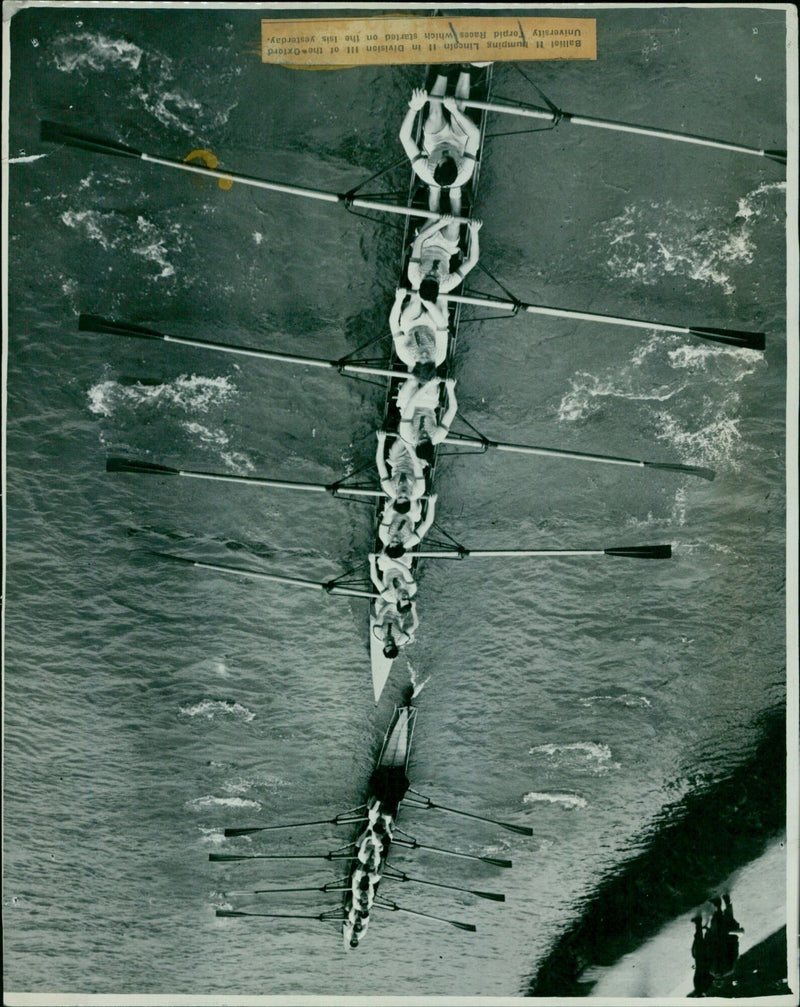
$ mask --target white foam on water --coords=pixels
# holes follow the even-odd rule
[[[182,375],[172,381],[159,385],[124,385],[112,380],[100,382],[90,388],[87,394],[90,410],[93,414],[112,417],[118,409],[137,409],[145,407],[170,408],[176,407],[184,410],[202,413],[230,401],[236,391],[235,387],[226,376],[214,378]]]
[[[212,430],[205,426],[195,421],[183,421],[181,424],[182,428],[190,435],[196,438],[205,444],[210,444],[218,446],[223,446],[229,443],[229,439],[226,433],[221,430]]]
[[[621,371],[610,371],[603,375],[594,375],[588,372],[578,372],[570,379],[571,389],[564,395],[559,406],[558,415],[558,422],[574,422],[582,420],[603,407],[606,399],[616,398],[631,401],[650,401],[663,402],[669,400],[682,391],[684,386],[674,387],[662,384],[647,388],[645,376],[637,372],[636,361],[634,367]],[[636,387],[641,379],[642,387]]]
[[[407,658],[407,665],[410,677],[410,682],[413,688],[412,698],[416,698],[421,692],[430,680],[430,676],[423,681],[419,682],[417,671]]]
[[[523,796],[523,802],[527,804],[536,803],[548,803],[561,805],[568,809],[573,810],[577,808],[585,808],[588,802],[584,798],[574,794],[529,792]]]
[[[690,457],[696,464],[709,465],[724,463],[732,470],[737,471],[741,466],[735,457],[742,438],[739,418],[731,415],[733,404],[738,404],[738,395],[731,395],[721,407],[719,415],[702,425],[696,421],[688,421],[666,412],[657,412],[655,416],[658,426],[656,437],[679,450],[682,457]]]
[[[186,802],[183,807],[188,810],[194,810],[199,811],[214,807],[221,807],[244,808],[256,810],[261,810],[261,804],[257,801],[244,799],[239,797],[232,796],[228,797],[219,797],[212,795],[206,795]]]
[[[246,474],[255,470],[255,464],[244,454],[240,452],[222,452],[220,456],[225,465],[238,474]]]
[[[231,716],[249,723],[255,718],[256,714],[240,703],[221,700],[205,699],[190,706],[181,707],[179,711],[181,715],[189,717],[202,717],[211,720],[218,716]]]
[[[581,705],[589,707],[599,704],[617,704],[629,707],[652,707],[651,702],[644,696],[640,696],[629,694],[621,695],[599,695],[587,697],[580,700]]]
[[[529,749],[529,754],[541,754],[551,759],[558,765],[583,765],[595,772],[604,772],[611,768],[619,768],[619,764],[611,762],[611,750],[608,745],[589,742],[576,742],[563,744],[549,743],[535,746]]]
[[[54,41],[52,49],[55,65],[62,72],[71,73],[80,68],[93,71],[116,70],[126,67],[131,70],[138,70],[143,56],[143,50],[134,44],[123,39],[111,38],[105,35],[85,32],[61,37]]]
[[[66,211],[62,213],[60,218],[65,225],[81,233],[83,237],[98,242],[106,251],[115,248],[119,240],[110,238],[104,233],[103,225],[106,215],[94,210],[83,210],[81,211]]]
[[[225,841],[224,830],[220,829],[206,828],[198,826],[201,836],[201,843],[217,846],[222,845]]]
[[[42,153],[44,154],[28,155],[24,155],[14,158],[10,158],[7,163],[11,164],[30,163],[45,157],[49,156],[49,153]]]
[[[768,183],[762,183],[754,190],[739,199],[736,217],[746,220],[753,218],[757,219],[763,215],[771,198],[779,193],[786,194],[786,181],[777,181]],[[777,223],[781,219],[776,212],[774,218]],[[779,207],[783,213],[783,204]],[[770,199],[763,198],[768,195]]]
[[[225,792],[232,795],[243,794],[254,788],[268,789],[272,791],[276,791],[289,785],[282,778],[272,775],[245,777],[240,776],[223,782],[222,786]]]

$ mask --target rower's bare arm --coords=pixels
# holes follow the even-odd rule
[[[393,338],[402,334],[402,329],[400,324],[400,320],[402,311],[402,305],[406,295],[406,291],[401,288],[397,290],[395,298],[390,314],[389,320],[390,330]]]
[[[479,232],[482,226],[482,220],[475,219],[469,222],[469,227],[471,240],[467,259],[459,266],[459,271],[463,279],[468,274],[477,263],[480,255]]]
[[[425,517],[415,530],[415,534],[420,541],[430,529],[435,518],[435,508],[437,497],[436,493],[430,495]]]
[[[445,382],[448,400],[448,404],[447,409],[441,419],[441,426],[449,429],[454,419],[457,412],[457,402],[455,394],[455,390],[456,379],[447,378]]]
[[[373,584],[379,592],[383,591],[385,587],[383,580],[381,579],[377,568],[376,557],[375,553],[369,553],[369,559],[370,573]]]
[[[376,455],[376,464],[380,478],[382,483],[389,480],[389,474],[385,459],[385,449],[386,433],[381,430],[377,432],[377,439],[378,443]]]

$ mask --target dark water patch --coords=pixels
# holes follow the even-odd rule
[[[785,827],[785,712],[781,706],[764,713],[756,722],[761,738],[751,757],[726,777],[666,808],[656,819],[652,837],[643,839],[644,851],[602,881],[587,902],[581,919],[560,937],[531,980],[525,994],[529,996],[590,996],[595,982],[580,982],[580,974],[589,966],[609,966],[642,945],[668,921],[704,902],[733,871],[760,856],[770,839]]]

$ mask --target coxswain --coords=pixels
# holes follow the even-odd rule
[[[409,788],[410,784],[404,770],[396,767],[379,767],[374,771],[370,780],[370,790],[379,798],[384,813],[396,818],[400,802]]]
[[[414,451],[409,449],[400,438],[395,438],[387,458],[385,452],[386,432],[382,430],[377,432],[378,445],[376,456],[376,462],[383,492],[394,502],[395,509],[401,513],[407,513],[410,509],[413,501],[417,501],[424,495],[426,487],[423,466]],[[391,474],[387,466],[391,467]]]
[[[401,417],[398,429],[399,438],[412,448],[418,459],[432,465],[436,445],[446,438],[457,411],[457,402],[454,391],[456,382],[452,377],[443,381],[446,391],[446,405],[441,411],[438,419],[440,379],[435,379],[424,384],[412,377],[405,382],[398,393],[397,402]]]
[[[413,291],[418,291],[423,303],[436,305],[440,295],[448,293],[460,285],[478,261],[480,253],[479,233],[483,222],[477,219],[469,221],[470,242],[467,256],[455,270],[450,269],[450,259],[461,251],[459,240],[460,226],[451,215],[446,215],[438,220],[431,221],[421,228],[414,243],[408,266],[408,279]]]
[[[434,370],[446,361],[448,346],[448,317],[447,302],[441,297],[432,303],[421,299],[418,292],[411,293],[404,288],[398,288],[389,319],[390,328],[397,356],[411,372],[423,365],[432,365]]]
[[[441,188],[449,189],[450,211],[459,216],[461,208],[461,187],[472,177],[480,144],[480,131],[473,121],[459,108],[457,98],[466,99],[469,94],[469,72],[460,73],[455,90],[455,97],[444,97],[447,85],[447,77],[439,74],[431,91],[431,98],[443,99],[431,101],[423,129],[422,151],[413,139],[413,126],[417,114],[429,101],[428,93],[423,89],[415,89],[408,104],[409,109],[401,126],[399,137],[417,175],[429,188],[429,208],[435,212],[439,210]]]

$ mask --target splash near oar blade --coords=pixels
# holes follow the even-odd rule
[[[693,335],[724,344],[763,352],[765,348],[765,333],[709,327],[703,327],[691,326],[688,331]]]
[[[142,152],[135,148],[116,142],[93,136],[55,122],[43,120],[40,124],[40,139],[45,142],[57,143],[101,153],[134,158],[141,158]]]
[[[611,556],[646,559],[661,559],[670,558],[672,554],[672,548],[670,544],[664,545],[610,548],[604,550],[605,555]]]
[[[713,481],[716,475],[715,471],[709,468],[685,465],[677,463],[655,462],[644,462],[644,466],[650,468],[678,472],[699,477],[708,481]]]

